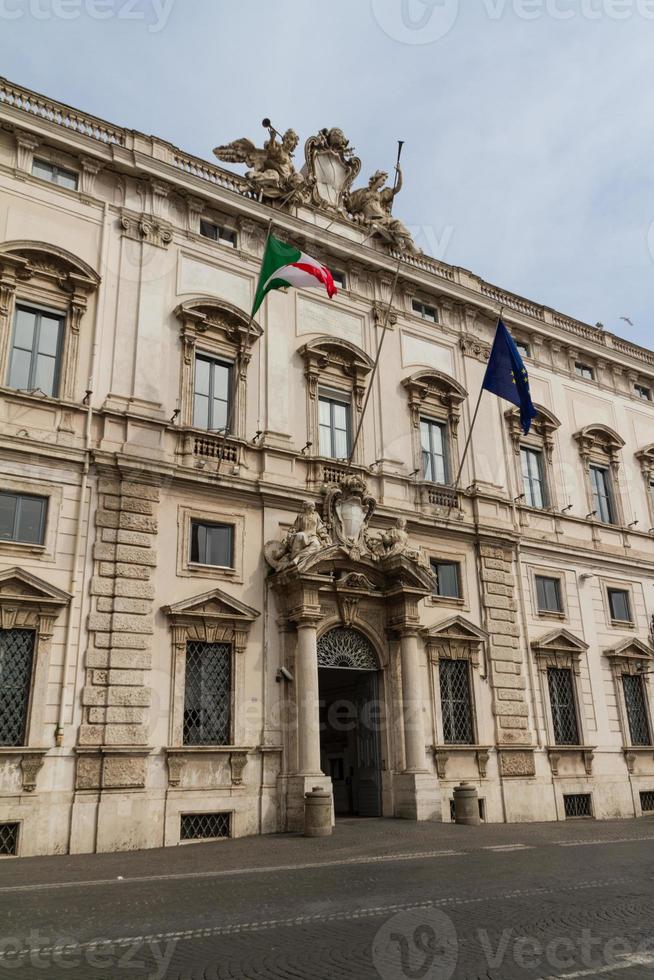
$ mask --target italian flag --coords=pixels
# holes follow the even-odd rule
[[[324,286],[330,298],[338,292],[329,269],[321,264],[317,260],[269,235],[266,246],[261,270],[254,301],[252,316],[256,314],[268,292],[292,286],[309,288]]]

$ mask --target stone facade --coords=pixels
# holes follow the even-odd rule
[[[333,793],[334,811],[448,821],[454,787],[464,779],[477,785],[486,821],[557,820],[585,811],[597,818],[640,816],[654,807],[654,757],[651,684],[654,553],[654,353],[527,300],[417,252],[381,173],[358,184],[361,163],[338,128],[308,138],[305,169],[292,156],[299,142],[292,131],[260,150],[246,140],[218,147],[219,158],[253,168],[243,178],[158,140],[94,119],[0,79],[0,520],[0,852],[4,825],[18,824],[18,854],[73,853],[171,845],[198,837],[268,833],[301,828],[304,792],[320,784]],[[525,438],[512,407],[487,393],[458,488],[454,485],[500,309],[523,348],[539,417]],[[327,264],[343,283],[335,300],[301,289],[273,293],[253,321],[249,314],[270,220],[276,235]],[[16,382],[18,316],[57,318],[56,381],[49,391],[40,369]],[[349,443],[363,420],[351,462],[325,451],[326,405],[336,402],[349,420]],[[199,372],[212,364],[215,424],[201,424]],[[43,502],[41,523],[23,526],[17,508]],[[224,536],[220,560],[206,544],[212,528]],[[528,451],[539,461],[529,486],[523,471]],[[426,430],[443,445],[425,459]],[[221,376],[230,432],[220,426]]]

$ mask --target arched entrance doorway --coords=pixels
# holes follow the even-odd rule
[[[382,716],[379,699],[379,664],[373,647],[365,635],[356,629],[338,626],[324,633],[318,641],[321,751],[321,769],[332,778],[335,814],[368,817],[382,816],[380,740]]]

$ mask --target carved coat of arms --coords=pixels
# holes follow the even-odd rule
[[[345,199],[361,169],[361,160],[354,155],[354,149],[340,128],[324,128],[316,135],[308,139],[305,145],[305,156],[306,162],[302,172],[312,189],[312,202],[318,206],[336,211],[342,211]]]

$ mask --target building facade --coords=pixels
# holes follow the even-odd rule
[[[389,212],[395,191],[380,173],[360,182],[361,164],[338,129],[308,139],[301,167],[295,134],[272,135],[262,150],[244,140],[218,148],[220,159],[249,165],[244,178],[159,140],[112,125],[0,79],[0,853],[23,855],[107,851],[300,829],[304,791],[318,784],[332,789],[335,813],[450,821],[453,788],[463,780],[476,784],[485,821],[523,821],[640,816],[654,810],[652,703],[654,573],[654,354],[606,332],[516,296],[418,252],[406,227]],[[500,308],[525,358],[539,415],[527,438],[511,405],[486,394],[457,489],[456,479]],[[329,265],[341,289],[332,302],[316,290],[272,293],[253,321],[248,315],[269,227],[279,237]]]

